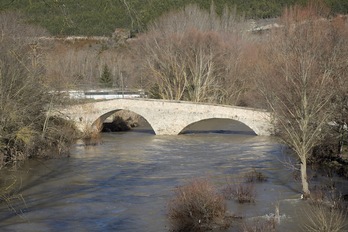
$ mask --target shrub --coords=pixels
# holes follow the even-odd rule
[[[225,198],[229,200],[232,199],[233,199],[240,203],[251,203],[255,202],[255,192],[254,185],[251,183],[241,183],[237,184],[228,184],[223,190],[223,194]]]
[[[217,228],[227,228],[229,225],[226,214],[226,205],[222,195],[218,194],[214,186],[206,179],[198,179],[190,182],[183,186],[177,187],[175,190],[175,194],[169,205],[169,210],[168,217],[173,231],[205,231]]]
[[[314,186],[314,187],[311,191],[310,200],[309,198],[309,203],[313,205],[324,205],[331,208],[341,210],[346,210],[347,206],[344,202],[344,198],[340,192],[335,188],[335,183],[329,183],[323,186]]]
[[[310,199],[310,203],[317,204],[322,204],[325,198],[325,193],[323,189],[319,187],[315,186],[311,192]]]
[[[302,225],[303,230],[309,232],[333,232],[346,231],[347,227],[347,217],[346,210],[332,207],[322,204],[309,204],[304,211],[304,213],[306,220]]]
[[[46,34],[42,29],[23,24],[20,16],[16,14],[4,12],[0,14],[0,26],[2,29],[2,37],[0,45],[0,155],[0,167],[7,164],[12,164],[25,159],[36,157],[48,156],[66,153],[68,145],[72,142],[73,128],[65,122],[51,117],[46,114],[55,103],[56,99],[56,95],[51,95],[49,90],[43,82],[44,74],[44,68],[41,57],[43,57],[41,46],[35,38]]]
[[[244,222],[241,227],[241,231],[244,232],[275,232],[276,230],[276,224],[275,220],[257,219],[252,219],[254,220],[246,221]]]
[[[345,231],[348,229],[347,216],[347,206],[343,200],[341,193],[337,191],[334,183],[330,182],[323,186],[316,186],[312,189],[310,199],[307,204],[303,211],[303,214],[306,220],[302,223],[301,227],[306,231],[310,232],[314,231],[325,232],[332,232]]]
[[[86,147],[87,146],[94,146],[100,144],[101,142],[100,134],[99,129],[94,129],[96,128],[86,126],[83,131],[81,137]]]
[[[247,173],[245,175],[246,182],[263,182],[267,181],[267,175],[266,177],[263,173],[256,171],[254,168],[254,170]]]
[[[79,135],[74,123],[71,121],[67,120],[57,117],[49,117],[46,122],[46,126],[43,130],[44,132],[37,137],[36,141],[30,149],[30,153],[36,153],[35,157],[45,158],[49,157],[60,156],[69,156],[69,151],[70,145],[77,139]]]

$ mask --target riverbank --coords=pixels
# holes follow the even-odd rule
[[[331,176],[335,174],[341,177],[348,179],[348,146],[344,146],[341,153],[339,155],[337,152],[338,149],[336,145],[324,145],[326,146],[321,146],[315,149],[312,156],[309,160],[309,163],[317,169],[320,169],[327,173],[327,175]]]

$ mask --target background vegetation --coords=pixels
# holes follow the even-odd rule
[[[28,0],[2,0],[0,3],[0,11],[7,10],[17,10],[26,15],[26,19],[29,23],[33,23],[41,26],[45,28],[53,35],[105,35],[109,36],[117,28],[127,28],[133,31],[143,31],[149,23],[164,13],[172,10],[181,8],[189,4],[196,4],[205,9],[209,9],[213,0],[170,0],[165,1],[161,0],[101,0],[97,1],[93,0],[76,1],[72,0],[38,0],[34,1]],[[226,5],[231,8],[235,6],[240,14],[244,14],[248,18],[269,18],[279,16],[285,6],[292,5],[296,3],[305,4],[307,0],[214,0],[215,7],[220,15]],[[324,0],[334,13],[348,13],[348,1],[344,0]]]
[[[329,122],[335,121],[335,98],[341,94],[337,85],[343,79],[347,80],[347,66],[346,62],[347,52],[347,27],[346,20],[340,17],[329,21],[329,11],[325,5],[313,1],[305,7],[292,7],[287,9],[282,16],[281,21],[282,29],[274,30],[269,39],[269,44],[262,47],[263,51],[260,59],[257,77],[260,88],[266,97],[269,107],[275,117],[279,136],[297,155],[301,162],[301,178],[303,186],[303,193],[309,195],[309,190],[306,169],[306,163],[314,148],[322,143],[327,137],[328,132],[332,127],[328,128]]]
[[[132,0],[83,2],[67,1],[13,1],[1,3],[8,9],[19,9],[24,13],[26,21],[40,23],[56,35],[72,34],[89,35],[101,34],[110,29],[110,33],[117,27],[127,27],[135,31],[142,30],[134,40],[122,35],[128,31],[122,28],[117,36],[98,38],[38,38],[48,34],[41,31],[27,31],[36,27],[22,26],[5,13],[2,22],[3,65],[1,69],[4,79],[2,92],[3,96],[2,142],[3,154],[8,153],[13,146],[19,151],[28,150],[33,139],[38,137],[45,138],[49,120],[43,114],[50,105],[48,90],[59,90],[74,89],[85,85],[89,90],[100,87],[129,88],[127,87],[146,89],[152,98],[206,102],[263,108],[270,110],[277,116],[279,133],[286,144],[293,148],[301,161],[303,192],[310,195],[306,173],[307,160],[312,156],[314,148],[328,140],[341,147],[333,153],[340,154],[347,138],[345,127],[348,121],[347,90],[347,79],[348,29],[347,16],[336,15],[332,12],[345,12],[344,1],[328,2],[333,6],[342,6],[332,10],[324,4],[313,1],[306,5],[291,6],[280,10],[281,6],[293,3],[289,1],[255,1],[244,2],[198,1],[199,5],[187,5],[182,1],[138,1]],[[281,17],[265,21],[270,25],[279,25],[273,30],[251,31],[247,17],[269,17],[279,15],[281,11]],[[262,2],[269,11],[274,3],[274,13],[264,13]],[[325,127],[330,122],[336,123],[328,133]],[[109,13],[110,24],[102,21]],[[123,21],[117,21],[114,17],[120,17]],[[243,8],[246,16],[240,14]],[[252,6],[247,4],[262,4]],[[13,109],[13,114],[7,113]]]
[[[55,96],[49,94],[49,90],[43,81],[44,72],[44,68],[41,61],[41,56],[35,40],[29,39],[34,35],[44,35],[47,33],[41,28],[22,24],[19,16],[12,13],[0,14],[1,37],[0,38],[0,112],[0,167],[8,163],[14,163],[18,161],[33,157],[42,157],[65,154],[74,134],[73,126],[60,119],[48,117],[46,113],[55,100]]]
[[[311,193],[307,175],[307,160],[313,156],[313,150],[326,141],[330,141],[339,148],[333,152],[337,157],[341,155],[343,145],[347,145],[348,100],[348,23],[347,16],[333,16],[333,13],[348,13],[348,4],[347,0],[326,0],[329,8],[314,1],[305,6],[282,7],[296,3],[305,4],[305,0],[252,0],[248,1],[234,0],[215,0],[212,6],[210,0],[174,0],[170,1],[154,0],[87,0],[83,1],[63,0],[1,0],[0,24],[0,166],[29,158],[64,154],[74,136],[72,125],[60,119],[48,117],[46,113],[57,100],[49,91],[72,89],[85,84],[88,88],[105,87],[134,87],[145,88],[154,97],[173,100],[184,100],[266,108],[276,116],[275,125],[282,140],[292,149],[300,161],[302,189],[305,197],[310,197]],[[192,228],[226,226],[226,208],[221,195],[217,193],[209,183],[202,181],[178,188],[170,205],[169,219],[174,227]],[[134,40],[126,41],[127,37],[99,39],[87,38],[78,40],[54,39],[39,40],[38,37],[50,35],[42,27],[46,28],[52,35],[110,35],[117,28],[127,28],[134,32],[141,31]],[[249,32],[246,19],[281,16],[277,22],[282,26],[271,31]],[[253,201],[251,185],[230,190],[230,195],[242,202]],[[326,224],[327,208],[323,208],[319,218],[309,215],[314,224],[306,226],[316,232],[319,222]],[[331,210],[329,216],[330,221],[338,221],[336,228],[344,227],[341,211]],[[20,10],[24,18],[8,11]],[[40,26],[27,25],[22,22],[32,23]]]

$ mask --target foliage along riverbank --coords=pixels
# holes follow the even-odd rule
[[[318,170],[323,171],[329,176],[337,175],[344,178],[348,179],[348,148],[345,144],[339,153],[337,144],[328,144],[319,146],[314,149],[312,157],[309,158],[309,163],[313,168]]]
[[[41,59],[35,43],[28,38],[39,35],[43,35],[47,33],[40,28],[33,26],[29,26],[21,23],[18,15],[12,14],[1,14],[0,19],[2,34],[0,46],[0,156],[0,167],[7,164],[35,157],[47,157],[66,156],[70,145],[76,135],[74,127],[72,124],[62,119],[47,116],[46,113],[59,99],[49,93],[49,89],[44,85],[43,78],[45,70],[40,61]]]
[[[312,2],[306,8],[296,7],[284,9],[284,16],[278,20],[283,24],[273,24],[274,29],[261,32],[251,32],[246,29],[246,20],[230,8],[225,8],[222,15],[217,14],[213,5],[208,12],[193,4],[182,10],[166,14],[156,20],[147,31],[136,38],[123,43],[120,49],[103,44],[88,44],[85,40],[82,47],[72,41],[68,49],[66,42],[60,42],[58,50],[52,49],[51,54],[42,52],[42,47],[34,38],[47,35],[44,30],[19,23],[14,14],[4,14],[2,21],[4,28],[3,45],[2,76],[4,80],[2,95],[2,153],[6,162],[29,158],[40,153],[40,147],[53,147],[62,155],[73,133],[66,134],[56,129],[63,123],[59,120],[47,118],[45,113],[58,99],[48,94],[48,89],[64,84],[61,89],[75,87],[76,83],[87,83],[96,86],[99,80],[109,85],[140,87],[149,90],[152,96],[173,100],[184,100],[266,108],[273,110],[282,121],[278,125],[283,139],[291,147],[295,149],[304,165],[313,148],[321,143],[328,128],[324,126],[330,120],[338,122],[340,129],[346,125],[346,74],[347,66],[344,62],[347,52],[347,21],[345,16],[332,17],[328,9]],[[332,136],[343,142],[343,132],[335,132]]]

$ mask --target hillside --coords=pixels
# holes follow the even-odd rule
[[[117,28],[127,28],[134,32],[144,30],[147,24],[160,15],[170,10],[180,8],[191,3],[196,3],[205,8],[209,8],[212,0],[169,0],[165,1],[161,0],[87,0],[38,0],[34,1],[30,0],[0,0],[0,11],[9,10],[16,10],[22,12],[25,16],[28,22],[40,25],[47,29],[53,35],[59,36],[70,35],[84,35],[88,36],[95,35],[104,35],[109,36]],[[306,0],[214,0],[217,11],[221,12],[225,5],[232,7],[236,6],[238,12],[249,18],[268,18],[278,16],[282,10],[284,6],[293,4],[306,2]],[[348,0],[325,0],[335,13],[348,13]]]

